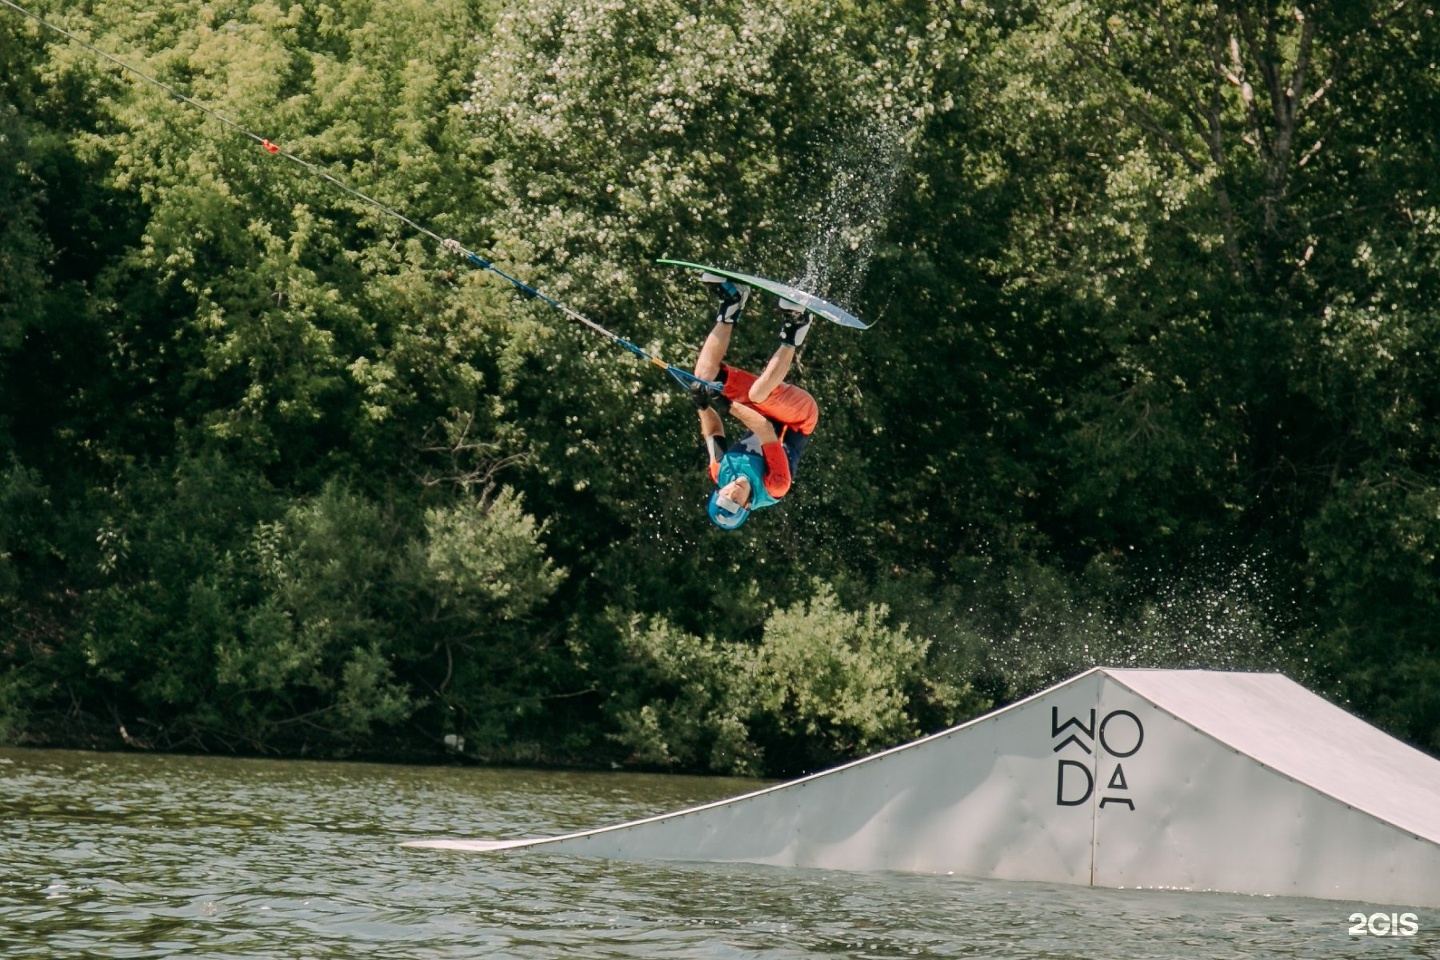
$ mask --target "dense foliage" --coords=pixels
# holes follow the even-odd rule
[[[934,729],[1094,664],[1281,668],[1427,750],[1440,752],[1440,205],[1440,30],[1431,3],[1060,2],[552,0],[109,1],[31,0],[32,10],[315,165],[310,172],[10,10],[0,21],[0,740],[426,758],[457,734],[470,755],[505,762],[600,763],[774,775],[811,769]],[[694,411],[666,377],[317,175],[374,196],[660,355],[684,364],[704,337],[707,304],[693,277],[652,263],[668,255],[804,282],[878,323],[873,331],[814,330],[796,375],[821,401],[822,421],[790,499],[728,536],[708,527]],[[737,361],[761,364],[773,345],[774,312],[755,303],[737,331]]]

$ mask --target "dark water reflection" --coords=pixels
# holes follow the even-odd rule
[[[728,865],[629,863],[522,854],[460,854],[399,848],[400,840],[438,836],[517,836],[547,834],[628,820],[753,789],[754,782],[697,778],[404,767],[0,750],[0,957],[591,958],[1005,957],[1083,958],[1440,957],[1440,911],[1418,911],[1419,934],[1406,938],[1347,935],[1350,913],[1392,907],[1267,898],[1117,891],[894,874],[850,874]]]

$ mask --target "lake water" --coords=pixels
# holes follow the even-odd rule
[[[1349,915],[1405,908],[1293,899],[1107,890],[887,873],[857,874],[751,866],[600,861],[528,853],[466,854],[400,848],[402,840],[441,836],[513,837],[548,834],[628,820],[755,789],[754,781],[676,777],[0,750],[0,957],[513,958],[803,958],[813,957],[1184,958],[1440,957],[1440,911],[1417,911],[1415,936],[1351,936]]]

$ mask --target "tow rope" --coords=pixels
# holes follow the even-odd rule
[[[724,388],[720,383],[697,377],[689,371],[669,363],[529,285],[452,239],[445,238],[386,204],[345,183],[313,163],[281,147],[270,139],[257,134],[171,86],[82,39],[74,33],[48,21],[11,0],[0,0],[0,5],[8,7],[125,71],[161,90],[171,97],[197,109],[237,133],[254,141],[270,154],[290,161],[342,191],[436,242],[440,246],[461,256],[474,266],[493,273],[511,284],[524,296],[539,300],[653,365],[668,372],[682,387],[703,386],[719,392]]]

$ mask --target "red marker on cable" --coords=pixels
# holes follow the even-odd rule
[[[266,150],[273,154],[279,153],[280,148],[276,145],[272,143],[267,139],[262,139],[262,144]]]

